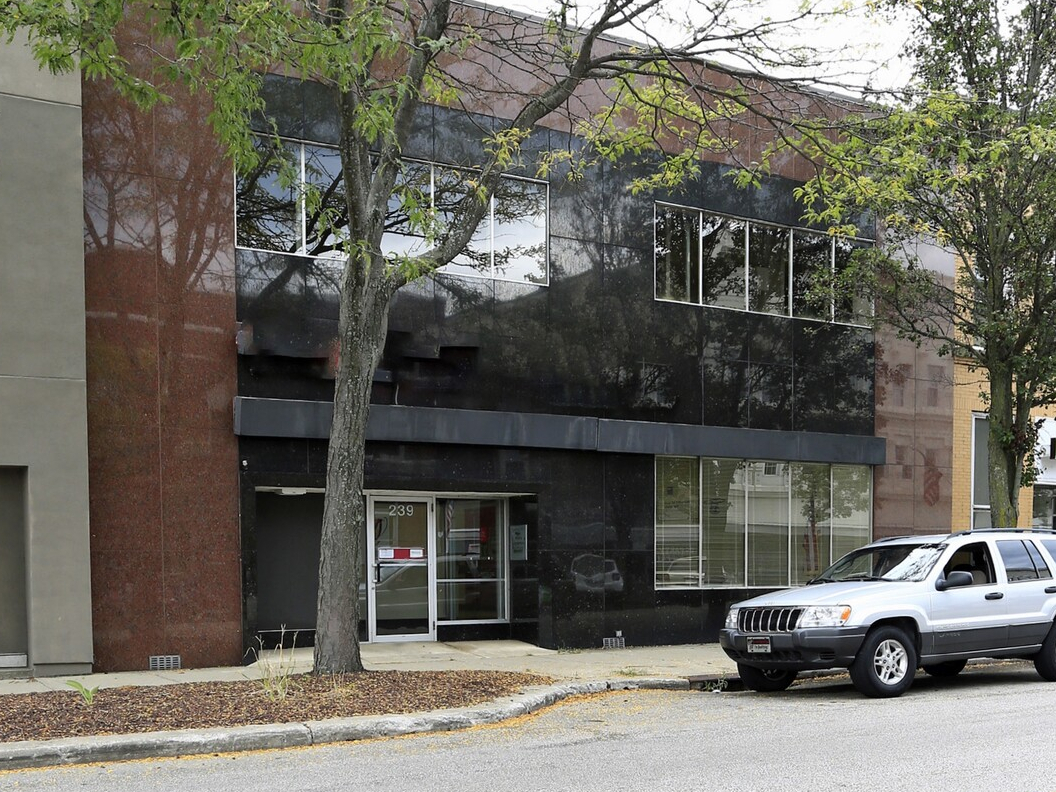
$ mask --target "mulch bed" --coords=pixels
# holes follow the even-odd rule
[[[267,691],[261,681],[189,683],[149,687],[123,687],[98,690],[89,706],[75,690],[0,696],[0,742],[118,734],[178,729],[220,727],[315,720],[343,717],[416,712],[470,706],[515,693],[525,687],[550,683],[550,678],[530,674],[492,671],[370,671],[357,674],[330,676],[290,675],[284,699]]]

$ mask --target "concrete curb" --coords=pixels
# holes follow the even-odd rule
[[[688,690],[699,685],[700,678],[642,678],[562,683],[544,687],[530,688],[519,694],[477,706],[403,715],[364,716],[307,722],[89,737],[41,741],[28,741],[0,744],[0,771],[66,765],[308,746],[428,732],[448,731],[495,723],[532,713],[570,697],[619,690],[657,689],[670,690]]]

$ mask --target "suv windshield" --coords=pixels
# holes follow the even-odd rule
[[[897,544],[865,547],[845,555],[810,583],[817,583],[856,580],[918,581],[924,579],[942,553],[945,544]]]

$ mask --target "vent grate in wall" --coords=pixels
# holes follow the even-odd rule
[[[149,657],[149,670],[154,671],[176,670],[182,667],[181,655],[154,655]]]

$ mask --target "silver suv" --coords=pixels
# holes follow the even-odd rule
[[[846,555],[805,586],[764,595],[733,605],[720,636],[720,645],[735,662],[745,687],[759,691],[784,691],[802,670],[847,667],[857,690],[870,697],[900,696],[911,684],[918,666],[932,676],[955,676],[971,657],[1031,658],[1043,679],[1056,682],[1056,532],[986,529],[933,536],[909,536],[879,540]]]

